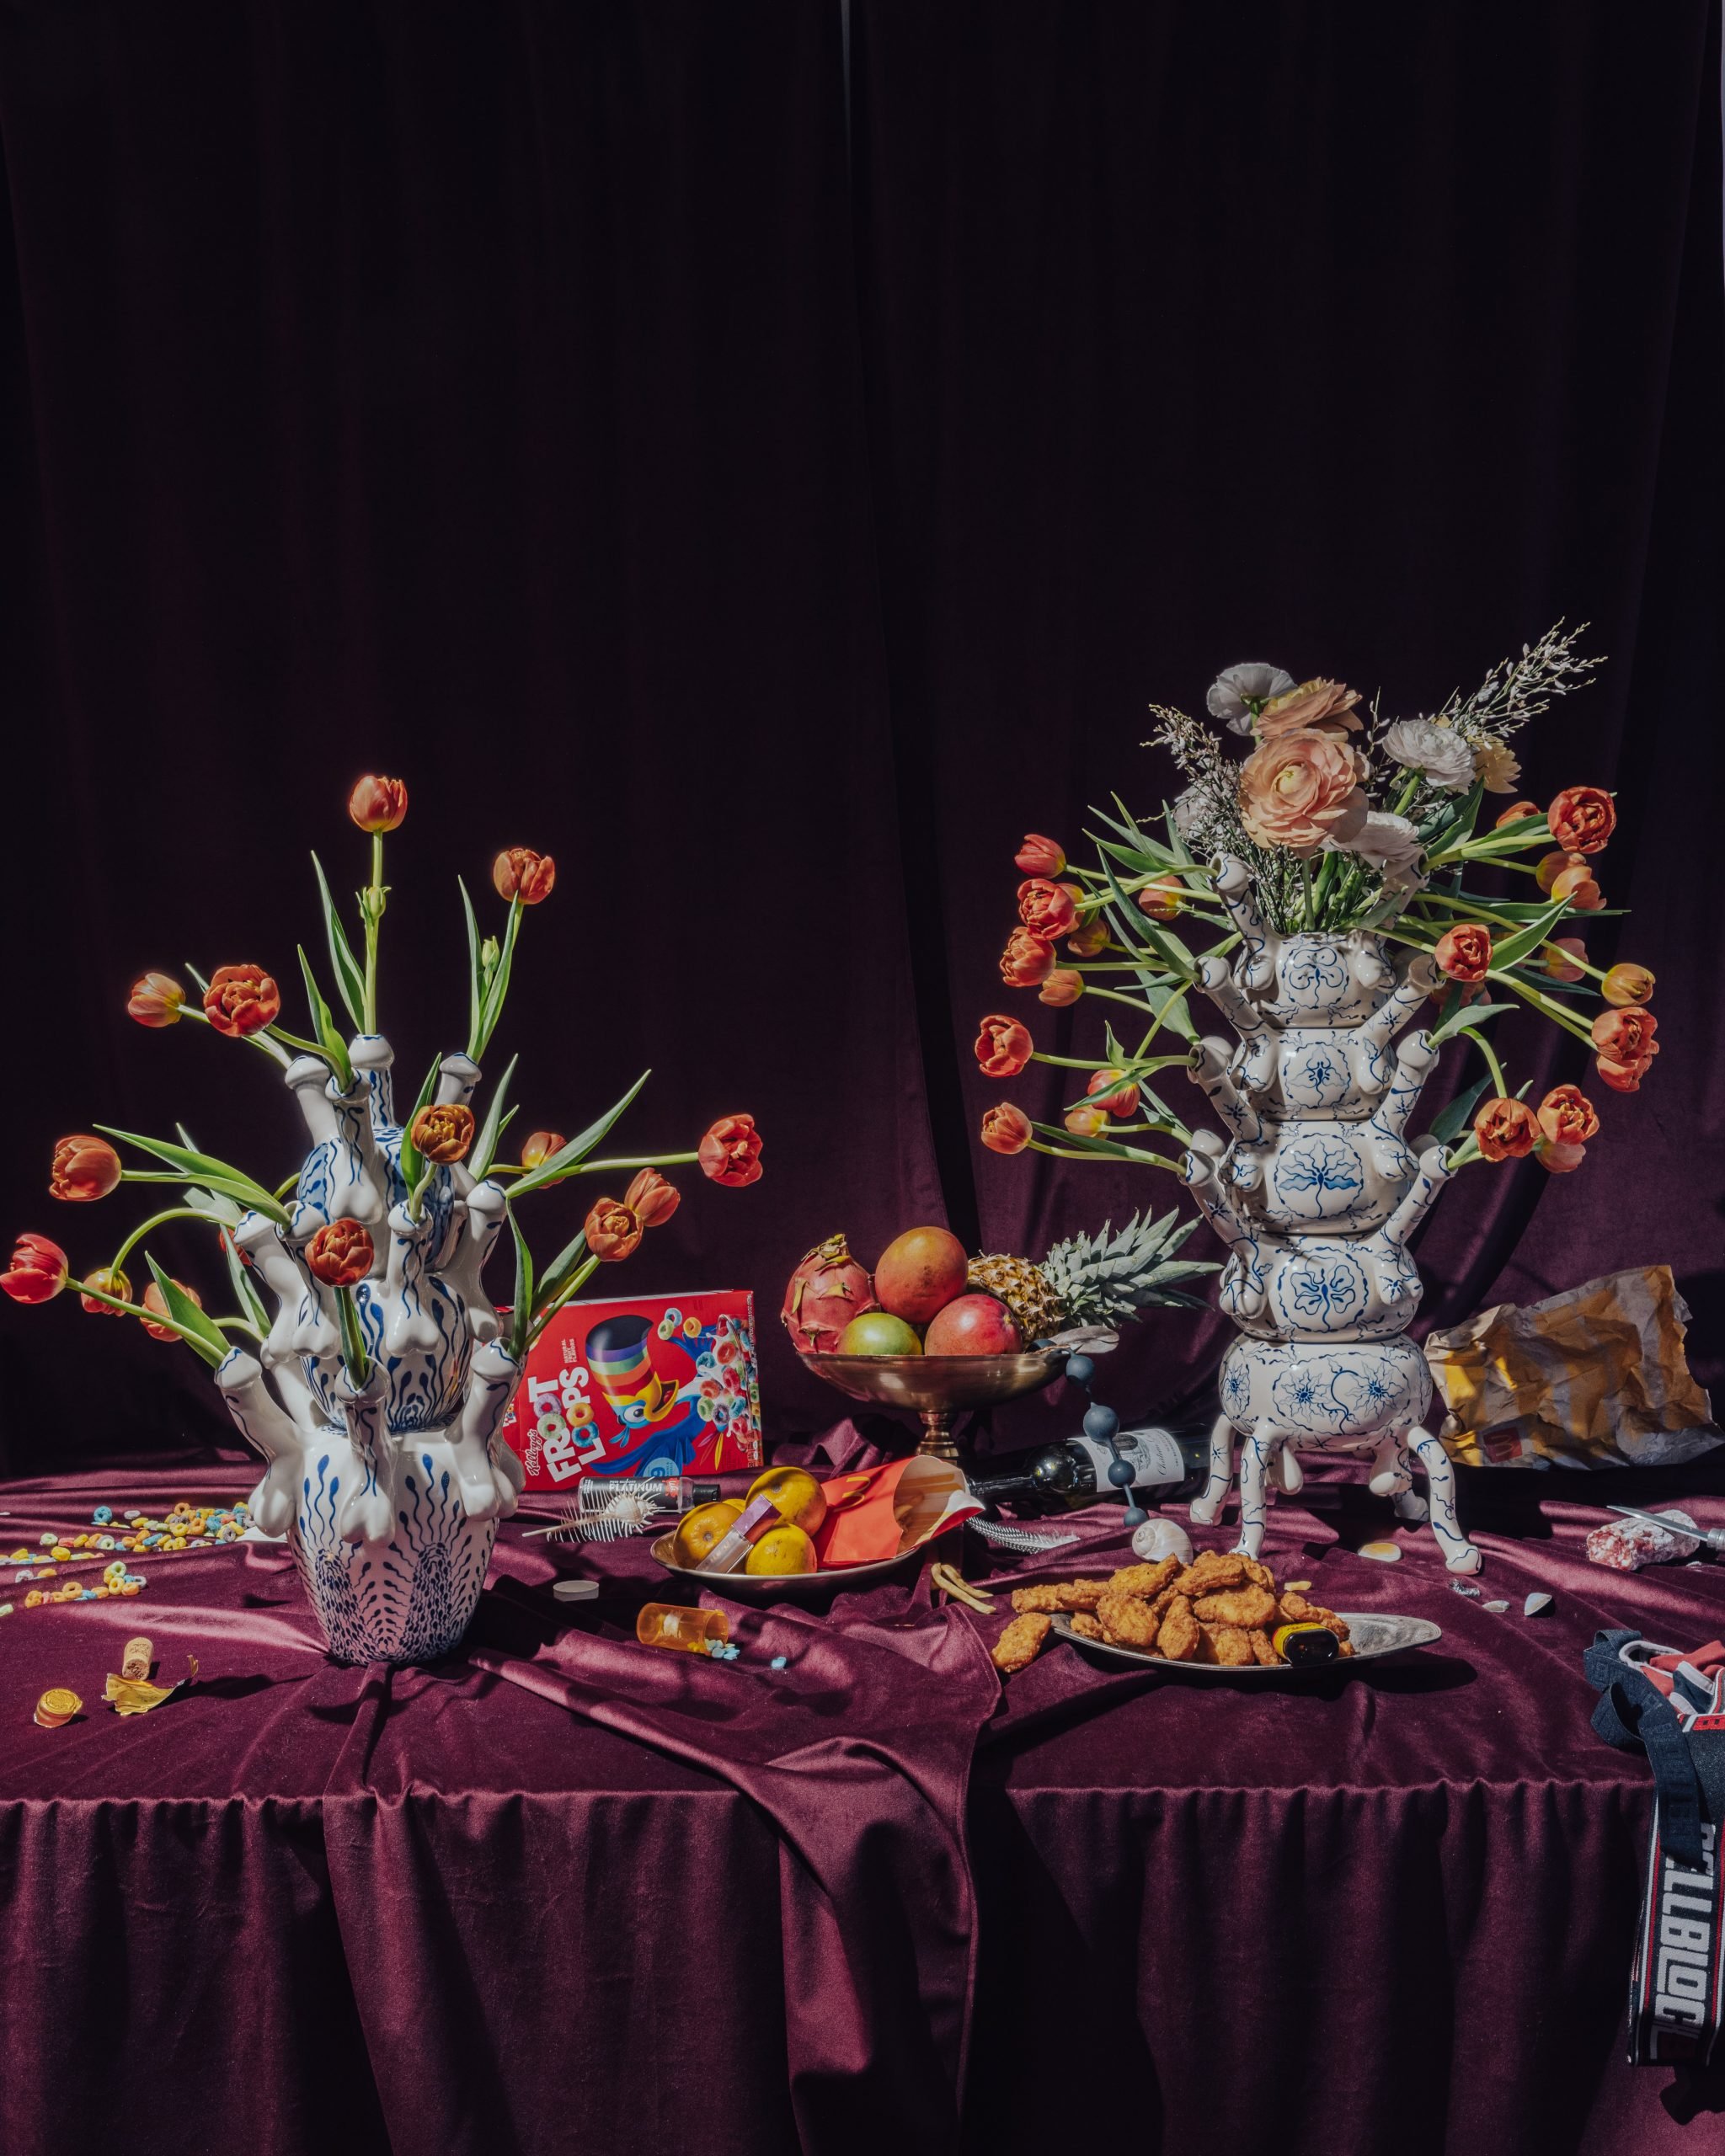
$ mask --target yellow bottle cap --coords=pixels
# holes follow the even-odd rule
[[[48,1728],[60,1727],[82,1711],[83,1701],[74,1692],[64,1688],[51,1688],[42,1694],[37,1705],[34,1719],[38,1725]]]

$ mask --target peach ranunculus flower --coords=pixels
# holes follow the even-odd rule
[[[1493,949],[1490,931],[1481,923],[1461,923],[1445,931],[1436,945],[1434,956],[1439,970],[1450,979],[1473,985],[1484,981],[1492,963]]]
[[[1302,728],[1268,739],[1240,767],[1241,819],[1249,837],[1261,846],[1284,849],[1303,859],[1314,856],[1329,838],[1344,845],[1364,828],[1369,809],[1359,759],[1345,743],[1327,733]]]
[[[1599,1117],[1591,1102],[1573,1085],[1565,1084],[1551,1090],[1541,1102],[1537,1113],[1541,1131],[1554,1145],[1579,1145],[1596,1134],[1599,1128]]]
[[[1611,795],[1599,788],[1585,785],[1564,788],[1553,799],[1546,814],[1553,840],[1566,851],[1591,856],[1604,849],[1617,822]]]
[[[1540,1126],[1533,1111],[1521,1100],[1501,1096],[1487,1101],[1478,1110],[1473,1120],[1474,1134],[1482,1157],[1493,1161],[1524,1157],[1533,1150],[1541,1136]]]
[[[1055,968],[1047,974],[1039,990],[1039,1001],[1051,1007],[1065,1007],[1076,1002],[1084,992],[1083,975],[1073,968]]]
[[[988,1109],[983,1118],[980,1134],[983,1145],[1003,1155],[1021,1152],[1030,1142],[1033,1133],[1032,1123],[1023,1112],[1010,1102],[1003,1102]]]
[[[1259,712],[1257,728],[1259,740],[1264,743],[1302,728],[1322,730],[1339,735],[1360,730],[1360,721],[1353,712],[1359,700],[1359,693],[1336,681],[1317,677],[1268,700]]]
[[[1643,1006],[1650,1001],[1656,985],[1654,974],[1647,968],[1626,961],[1610,966],[1604,977],[1600,991],[1606,1003],[1617,1006]]]
[[[1496,794],[1514,793],[1520,776],[1519,760],[1505,743],[1493,739],[1482,744],[1476,750],[1476,775],[1482,782],[1486,792]]]

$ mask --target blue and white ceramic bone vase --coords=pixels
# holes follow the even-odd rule
[[[1242,865],[1224,860],[1215,885],[1242,938],[1236,962],[1205,961],[1200,984],[1240,1038],[1199,1042],[1190,1070],[1228,1134],[1196,1133],[1184,1164],[1188,1187],[1228,1249],[1218,1300],[1241,1331],[1223,1361],[1207,1486],[1190,1509],[1201,1524],[1217,1520],[1238,1470],[1242,1552],[1259,1554],[1274,1478],[1290,1491],[1300,1486],[1300,1451],[1364,1456],[1373,1491],[1392,1498],[1402,1518],[1429,1520],[1450,1571],[1471,1573],[1482,1561],[1458,1525],[1452,1466],[1432,1426],[1432,1381],[1421,1349],[1405,1337],[1422,1292],[1408,1241],[1450,1177],[1442,1146],[1407,1134],[1435,1051],[1423,1030],[1397,1038],[1437,983],[1429,959],[1413,953],[1398,960],[1375,933],[1277,935],[1257,914]],[[1412,1490],[1415,1463],[1427,1478],[1429,1503]]]
[[[268,1462],[251,1506],[265,1532],[289,1534],[309,1601],[335,1658],[347,1662],[429,1661],[455,1648],[468,1628],[486,1575],[499,1520],[516,1508],[521,1470],[499,1432],[521,1368],[505,1346],[479,1276],[508,1214],[501,1185],[440,1167],[414,1219],[401,1176],[388,1043],[366,1035],[350,1044],[355,1082],[339,1095],[323,1062],[302,1057],[286,1072],[312,1139],[296,1191],[291,1229],[248,1213],[232,1237],[272,1321],[256,1349],[234,1348],[216,1376],[235,1423]],[[336,1218],[361,1221],[373,1235],[373,1271],[352,1291],[371,1368],[357,1385],[343,1362],[335,1296],[307,1270],[302,1253],[316,1230]],[[439,1097],[465,1100],[481,1075],[467,1057],[446,1057]]]

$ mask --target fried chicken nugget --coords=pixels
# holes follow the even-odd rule
[[[1170,1556],[1154,1564],[1137,1564],[1116,1572],[1108,1582],[1108,1591],[1151,1600],[1166,1589],[1181,1567],[1178,1558]]]
[[[1101,1624],[1094,1615],[1086,1612],[1078,1612],[1071,1614],[1069,1619],[1070,1630],[1081,1636],[1092,1639],[1103,1639],[1107,1636]]]
[[[1270,1635],[1267,1630],[1254,1628],[1247,1630],[1247,1636],[1255,1660],[1259,1666],[1282,1667],[1282,1657],[1276,1652]]]
[[[1242,1557],[1247,1581],[1274,1594],[1277,1592],[1276,1582],[1271,1568],[1258,1560]]]
[[[1198,1658],[1226,1667],[1252,1666],[1255,1659],[1246,1629],[1225,1624],[1213,1625],[1199,1623],[1204,1645]]]
[[[1185,1662],[1195,1659],[1203,1638],[1189,1599],[1177,1594],[1171,1598],[1155,1639],[1155,1651],[1169,1660]]]
[[[1177,1593],[1192,1599],[1247,1582],[1246,1561],[1237,1554],[1204,1550],[1172,1582]]]
[[[1279,1607],[1284,1622],[1316,1623],[1331,1630],[1344,1644],[1350,1636],[1348,1624],[1333,1612],[1311,1602],[1303,1594],[1290,1590],[1281,1596]]]
[[[1159,1620],[1151,1614],[1148,1604],[1133,1596],[1109,1592],[1103,1595],[1095,1613],[1107,1636],[1116,1643],[1145,1650],[1151,1649],[1157,1636]]]
[[[1266,1626],[1277,1616],[1276,1598],[1259,1585],[1248,1584],[1235,1589],[1206,1594],[1194,1602],[1194,1614],[1200,1622],[1247,1629]]]
[[[1093,1611],[1109,1584],[1103,1579],[1082,1579],[1035,1585],[1012,1590],[1012,1599],[1013,1609],[1021,1614]]]
[[[1025,1668],[1037,1657],[1051,1629],[1052,1617],[1039,1612],[1028,1612],[1015,1617],[1007,1625],[994,1645],[991,1657],[996,1668],[1005,1674],[1012,1674]]]

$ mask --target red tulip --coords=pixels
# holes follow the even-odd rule
[[[1027,1065],[1033,1052],[1033,1038],[1026,1027],[1007,1016],[993,1015],[983,1017],[974,1048],[978,1065],[985,1075],[1002,1080],[1019,1074]]]
[[[131,985],[127,1006],[128,1013],[136,1022],[152,1028],[162,1028],[178,1023],[187,991],[175,979],[161,973],[147,972]]]
[[[1081,973],[1071,968],[1057,968],[1049,973],[1039,991],[1039,1001],[1052,1007],[1065,1007],[1075,1003],[1084,992],[1084,981]]]
[[[1033,878],[1020,885],[1017,894],[1020,921],[1031,933],[1050,943],[1071,932],[1079,926],[1077,910],[1071,889],[1046,878]]]
[[[531,1134],[521,1148],[521,1164],[528,1170],[535,1170],[563,1146],[566,1141],[562,1134],[549,1131],[538,1131]]]
[[[394,830],[404,820],[408,808],[408,792],[403,782],[379,776],[366,776],[357,781],[350,792],[348,804],[348,814],[360,830],[377,835]]]
[[[350,1287],[369,1276],[375,1261],[375,1246],[368,1230],[358,1221],[345,1218],[326,1224],[313,1235],[305,1250],[305,1264],[314,1278],[331,1287]]]
[[[589,1252],[602,1261],[615,1262],[628,1257],[640,1244],[644,1225],[628,1205],[602,1197],[592,1206],[584,1226]]]
[[[92,1202],[109,1195],[121,1182],[121,1161],[113,1146],[99,1137],[82,1134],[61,1139],[55,1148],[51,1172],[50,1195],[64,1201]]]
[[[983,1145],[1000,1154],[1011,1155],[1022,1151],[1029,1143],[1033,1131],[1031,1123],[1020,1109],[1008,1102],[990,1107],[983,1118],[980,1134]]]
[[[280,1011],[280,993],[275,980],[254,963],[220,967],[213,974],[203,1000],[206,1015],[215,1029],[232,1038],[244,1038],[272,1024]]]
[[[700,1141],[697,1155],[703,1174],[724,1187],[746,1187],[760,1178],[763,1171],[759,1161],[763,1145],[751,1116],[744,1114],[723,1117],[713,1123]]]
[[[1110,931],[1106,919],[1098,913],[1065,939],[1067,950],[1074,956],[1082,958],[1096,958],[1108,947]]]
[[[27,1305],[42,1304],[61,1292],[69,1276],[67,1255],[49,1238],[29,1232],[19,1237],[8,1268],[0,1275],[0,1288],[14,1300]]]
[[[676,1211],[681,1199],[679,1190],[655,1170],[649,1167],[638,1171],[630,1184],[624,1202],[626,1209],[635,1214],[644,1230],[665,1223]]]
[[[496,856],[493,868],[493,882],[500,896],[509,901],[519,897],[524,905],[537,905],[549,896],[555,883],[555,860],[524,847],[511,847]]]
[[[1554,840],[1567,851],[1591,856],[1602,850],[1614,830],[1616,819],[1611,795],[1595,787],[1581,786],[1565,788],[1551,801],[1546,817]]]
[[[1179,876],[1164,875],[1153,879],[1137,892],[1135,902],[1139,910],[1151,919],[1161,921],[1172,920],[1179,913],[1187,896],[1186,886]]]
[[[1008,986],[1032,987],[1045,979],[1053,969],[1056,955],[1054,944],[1023,926],[1013,931],[1000,963],[1001,975]]]
[[[1495,819],[1494,828],[1502,829],[1519,820],[1537,816],[1540,813],[1535,803],[1521,799],[1507,807]]]
[[[132,1300],[131,1284],[127,1276],[117,1268],[99,1268],[86,1276],[83,1285],[125,1304]],[[120,1314],[91,1294],[80,1294],[81,1306],[86,1312],[116,1316]]]
[[[1015,857],[1016,865],[1025,876],[1058,878],[1066,866],[1066,856],[1056,841],[1038,834],[1028,834]]]
[[[462,1160],[472,1147],[476,1134],[475,1119],[470,1108],[461,1103],[430,1104],[418,1111],[409,1129],[412,1144],[424,1159],[442,1166]]]
[[[167,1317],[169,1314],[166,1299],[158,1284],[152,1280],[144,1292],[142,1307],[160,1317]],[[147,1317],[143,1321],[144,1330],[152,1337],[166,1342],[174,1342],[182,1337],[169,1325],[152,1323]],[[173,1284],[192,1304],[201,1309],[201,1299],[196,1291],[176,1279]]]
[[[1451,979],[1471,984],[1484,980],[1492,960],[1492,940],[1487,928],[1479,924],[1462,923],[1445,931],[1435,947],[1434,958],[1440,970]]]
[[[1536,1116],[1545,1139],[1562,1147],[1578,1146],[1596,1134],[1599,1128],[1599,1118],[1591,1102],[1573,1085],[1565,1084],[1551,1090],[1542,1100]]]

